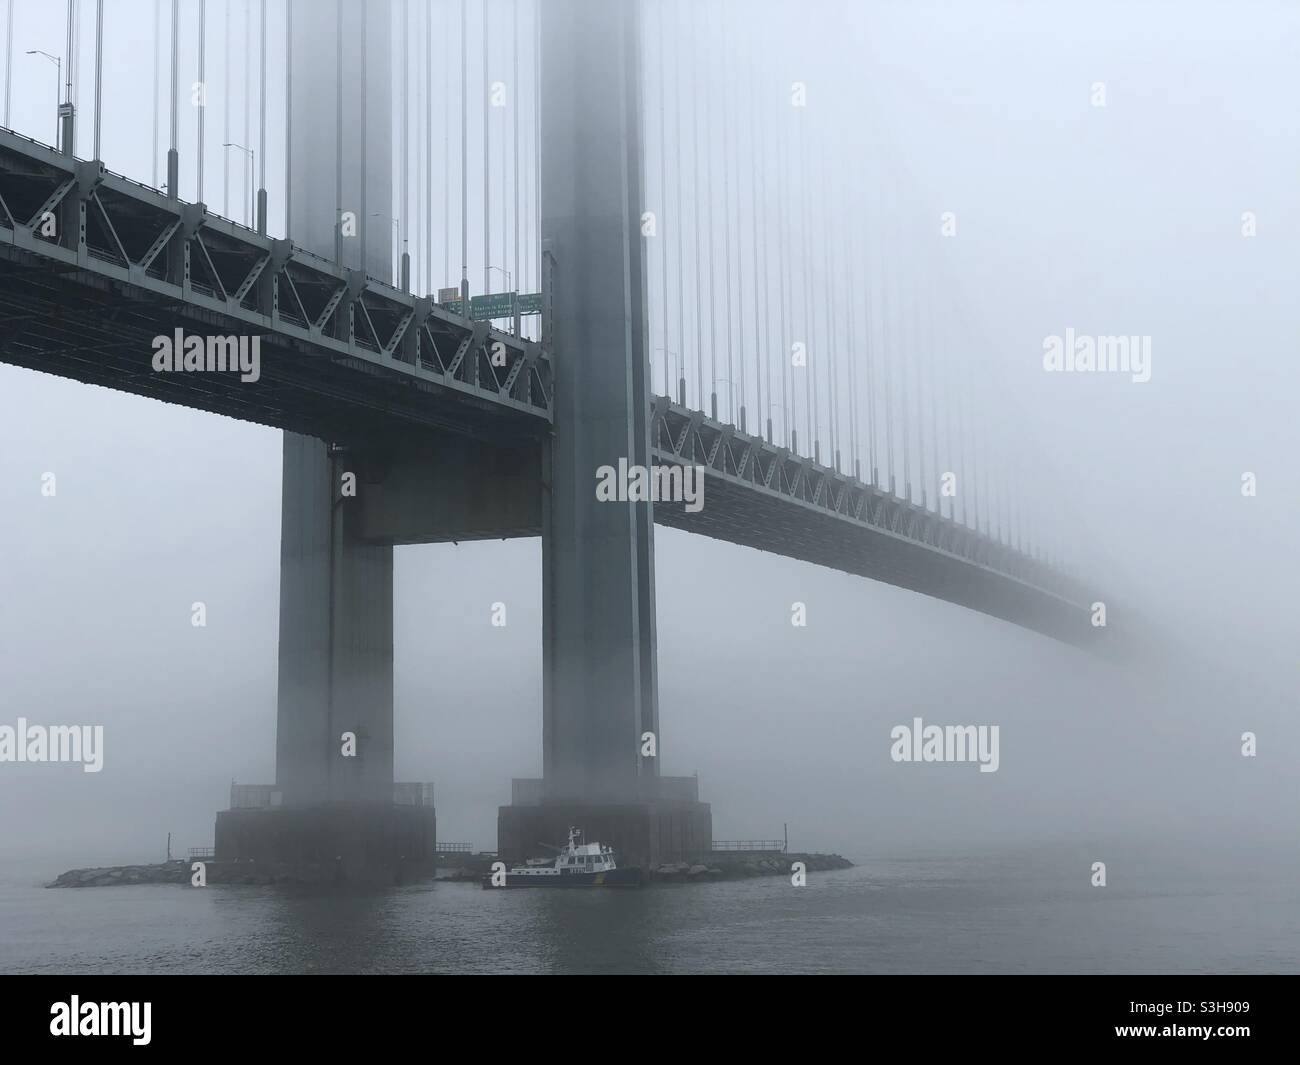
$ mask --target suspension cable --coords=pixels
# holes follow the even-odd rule
[[[658,26],[659,152],[660,161],[659,202],[660,224],[657,231],[661,239],[658,245],[661,263],[662,285],[660,295],[662,307],[662,333],[661,344],[664,361],[664,396],[672,396],[669,379],[669,353],[667,346],[669,342],[668,285],[669,278],[667,241],[668,227],[666,223],[667,188],[666,99],[666,5],[658,8]],[[680,241],[678,222],[674,214],[673,225]]]
[[[483,6],[482,29],[483,46],[482,53],[482,121],[483,163],[484,291],[485,295],[492,292],[490,271],[491,247],[490,143],[490,44],[490,26],[491,0],[481,0]],[[468,314],[470,308],[466,307],[463,312]]]
[[[752,171],[751,206],[754,306],[755,383],[760,436],[765,425],[768,444],[773,442],[771,414],[770,327],[769,272],[765,255],[760,268],[759,213],[760,201],[766,209],[766,160],[758,133],[760,104],[764,97],[758,63],[758,33],[761,20],[754,20],[749,37],[749,55],[752,79],[750,114],[750,140],[754,157]],[[766,339],[760,333],[760,306],[762,324]],[[760,273],[764,291],[760,294]],[[767,401],[764,405],[765,386]]]
[[[718,416],[717,389],[718,378],[716,361],[717,345],[716,333],[717,329],[715,290],[716,275],[714,258],[715,230],[713,210],[712,159],[714,154],[715,140],[713,130],[712,85],[710,81],[711,65],[705,64],[703,68],[705,113],[705,198],[708,238],[708,274],[710,347],[709,352],[711,387],[709,413],[715,420]],[[704,39],[710,39],[709,7],[704,6],[702,17],[704,24]]]
[[[703,312],[701,282],[701,232],[699,183],[700,177],[699,152],[699,107],[692,107],[693,138],[692,171],[694,177],[695,248],[696,258],[694,274],[696,294],[695,307],[696,333],[696,374],[697,382],[696,407],[704,411],[703,376]],[[702,34],[697,32],[692,34],[692,79],[695,90],[694,99],[698,100],[700,92],[700,77],[699,44]]]
[[[730,82],[728,69],[729,45],[724,40],[722,48],[721,71],[722,75],[721,108],[721,139],[723,174],[723,219],[725,274],[725,299],[728,397],[728,420],[734,426],[737,421],[735,407],[735,375],[733,369],[733,312],[730,203],[732,199],[730,185],[729,113],[727,88]],[[725,11],[723,12],[723,33],[726,29]]]

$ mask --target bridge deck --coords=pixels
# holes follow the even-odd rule
[[[489,426],[500,437],[543,433],[551,417],[550,365],[540,345],[501,333],[375,279],[179,200],[0,128],[0,347],[7,362],[281,428],[339,439],[404,422],[472,433]],[[260,337],[262,380],[242,383],[237,374],[155,372],[153,339],[179,329],[187,335]]]
[[[252,230],[0,128],[0,361],[339,442],[416,428],[448,430],[498,443],[541,438],[553,419],[550,358],[541,345],[499,333],[382,282]],[[694,515],[675,505],[656,506],[656,522],[841,570],[944,599],[1072,643],[1094,641],[1080,586],[1010,545],[660,397],[653,398],[650,423],[654,461],[707,467],[706,506]],[[261,337],[261,379],[245,384],[237,374],[154,372],[153,339],[179,329],[187,334]]]

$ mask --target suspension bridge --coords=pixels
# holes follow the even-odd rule
[[[658,523],[882,581],[1084,647],[1095,639],[1085,582],[1070,572],[1055,503],[1035,490],[1028,449],[1001,425],[994,388],[983,386],[921,254],[889,238],[888,189],[817,110],[819,62],[778,52],[783,17],[745,19],[738,4],[650,0],[170,0],[141,0],[132,31],[153,50],[128,86],[137,142],[153,119],[139,180],[108,169],[116,95],[103,85],[105,6],[68,0],[63,55],[16,46],[12,0],[7,7],[5,122],[0,134],[0,361],[284,430],[277,778],[260,805],[218,814],[216,857],[302,864],[338,855],[355,872],[432,859],[433,809],[394,802],[392,547],[403,544],[540,535],[544,552],[542,777],[517,781],[499,819],[499,852],[514,857],[576,822],[644,862],[709,850],[712,815],[690,779],[660,776],[653,540]],[[620,465],[702,469],[704,503],[597,498],[597,470]],[[15,56],[54,60],[60,81],[52,144],[9,127]],[[257,341],[257,375],[179,368],[186,338]],[[175,337],[177,365],[158,368],[159,338]]]

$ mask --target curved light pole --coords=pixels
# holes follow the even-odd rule
[[[489,276],[492,270],[498,270],[504,277],[507,292],[513,292],[513,276],[510,271],[502,267],[488,265],[485,270],[485,276]],[[520,316],[518,312],[518,304],[517,297],[512,297],[512,306],[515,312],[512,318],[512,335],[518,335]]]
[[[393,263],[392,257],[395,252],[398,241],[402,243],[403,249],[399,266],[399,276],[401,280],[401,287],[405,290],[409,290],[409,257],[405,249],[406,242],[401,236],[401,226],[398,218],[377,212],[371,212],[370,217],[389,221],[394,230],[394,242],[393,249],[390,253],[390,269]]]
[[[245,153],[248,159],[247,178],[247,192],[245,198],[245,224],[252,229],[252,188],[256,157],[255,151],[235,142],[223,142],[223,148],[234,148]]]
[[[678,385],[678,393],[676,401],[680,406],[685,406],[685,380],[683,374],[682,359],[680,353],[670,349],[660,347],[653,350],[667,355],[672,355],[676,361],[676,365]],[[665,357],[665,394],[669,399],[673,399],[672,392],[668,380],[668,361]]]
[[[784,408],[782,404],[774,401],[768,403],[767,412],[767,440],[769,444],[774,444],[773,429],[773,423],[771,414],[772,408],[777,408],[782,411],[783,447],[787,438],[788,427],[786,423]]]
[[[728,401],[728,415],[731,420],[731,425],[736,426],[736,383],[730,379],[725,377],[719,377],[717,381],[728,385],[727,395]],[[743,433],[744,429],[742,424],[738,426]]]
[[[60,149],[59,138],[60,125],[59,116],[59,109],[61,104],[62,76],[62,58],[36,48],[35,50],[27,50],[26,54],[41,56],[48,59],[56,64],[56,126],[55,147]]]

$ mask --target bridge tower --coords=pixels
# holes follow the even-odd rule
[[[711,847],[710,807],[697,801],[694,779],[659,775],[652,510],[650,502],[601,503],[594,494],[598,467],[650,463],[645,251],[641,232],[641,116],[638,0],[548,0],[542,7],[542,233],[549,256],[549,328],[553,355],[554,427],[550,437],[503,439],[493,444],[448,432],[389,437],[373,429],[344,440],[284,434],[275,808],[222,811],[217,819],[216,856],[295,865],[340,863],[349,878],[385,878],[406,866],[431,865],[435,838],[433,809],[394,804],[392,547],[396,545],[541,534],[543,562],[543,779],[514,781],[512,804],[499,809],[498,849],[506,859],[528,856],[575,824],[640,864],[688,856]],[[392,271],[390,0],[324,0],[292,24],[289,236],[294,243],[352,270],[387,279]],[[355,499],[340,491],[346,473],[357,475]]]
[[[685,856],[711,848],[710,807],[697,801],[694,779],[660,777],[652,503],[598,501],[594,487],[600,466],[650,465],[646,246],[641,232],[643,116],[640,88],[640,6],[638,0],[548,0],[541,7],[541,232],[550,272],[550,330],[554,362],[554,430],[543,451],[543,780],[515,782],[512,804],[499,811],[498,850],[507,859],[537,853],[537,843],[562,839],[568,824],[576,825],[641,864]]]
[[[405,867],[432,866],[436,827],[432,806],[395,805],[393,755],[393,549],[390,542],[362,535],[363,511],[343,491],[346,474],[362,480],[357,492],[364,495],[373,440],[327,440],[285,432],[283,443],[279,668],[274,809],[230,810],[217,815],[217,855],[298,866],[337,866],[349,878],[387,877]],[[392,282],[390,0],[329,0],[298,7],[291,34],[289,234],[294,243],[350,269]]]

